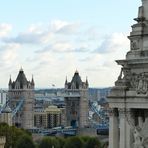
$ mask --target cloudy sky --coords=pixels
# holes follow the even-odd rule
[[[54,83],[56,87],[63,87],[66,76],[67,76],[69,82],[70,81],[76,69],[78,70],[83,81],[88,77],[90,87],[102,87],[113,86],[120,72],[120,67],[114,61],[118,59],[124,59],[127,51],[129,50],[129,41],[127,38],[131,30],[130,26],[134,23],[133,18],[137,17],[138,8],[141,4],[141,0],[20,0],[0,0],[0,69],[0,88],[7,88],[8,81],[11,74],[12,80],[15,80],[19,70],[22,66],[28,79],[30,80],[33,74],[35,82],[37,88],[45,87],[50,89]]]

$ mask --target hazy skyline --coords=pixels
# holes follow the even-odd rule
[[[88,0],[53,0],[55,1],[47,0],[24,0],[20,1],[16,0],[10,1],[6,0],[1,2],[0,9],[1,10],[0,17],[0,59],[1,57],[0,66],[0,88],[7,88],[8,82],[10,74],[13,80],[15,80],[21,66],[30,81],[33,73],[36,87],[52,87],[52,83],[57,87],[63,87],[67,75],[68,81],[70,81],[77,68],[83,81],[88,77],[90,87],[104,87],[113,86],[120,72],[120,67],[114,61],[118,59],[124,59],[127,51],[130,49],[129,45],[129,41],[127,38],[131,30],[130,26],[134,23],[133,18],[137,17],[138,12],[138,8],[141,4],[141,0],[126,0],[122,1],[112,0],[108,1]]]

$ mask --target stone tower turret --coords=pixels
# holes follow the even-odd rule
[[[15,81],[11,82],[10,80],[9,83],[9,87],[8,96],[10,104],[11,110],[12,108],[13,116],[13,124],[17,126],[22,128],[29,129],[33,127],[33,118],[34,100],[34,82],[33,77],[31,82],[27,80],[27,79],[22,68],[21,68]]]
[[[31,83],[32,89],[34,89],[35,85],[33,76],[32,74],[32,78]]]
[[[9,82],[8,86],[9,84],[9,89],[13,88],[12,87],[12,83],[11,76],[10,77]]]
[[[88,88],[86,82],[82,82],[81,78],[78,71],[77,70],[74,74],[73,78],[72,78],[71,82],[66,82],[65,89],[65,96],[66,112],[66,116],[67,126],[71,126],[75,127],[84,128],[86,126],[88,126]]]
[[[3,109],[0,115],[0,122],[6,123],[10,126],[12,126],[12,111],[8,104],[7,103],[4,109]]]

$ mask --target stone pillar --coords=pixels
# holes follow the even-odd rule
[[[148,0],[142,0],[142,6],[144,7],[143,14],[144,12],[144,17],[145,17],[147,21],[148,19]]]
[[[138,119],[138,123],[140,128],[144,127],[143,126],[143,120],[142,116],[139,116]]]
[[[126,119],[125,110],[126,109],[122,108],[118,110],[120,111],[119,112],[120,126],[120,141],[119,148],[127,148],[126,145]]]
[[[112,109],[111,110],[109,121],[109,148],[119,148],[119,128],[118,115],[117,111],[118,110]]]

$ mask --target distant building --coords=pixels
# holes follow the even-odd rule
[[[87,78],[85,82],[82,82],[81,77],[79,75],[78,71],[76,71],[71,81],[72,82],[67,82],[67,80],[66,78],[65,85],[65,100],[66,118],[66,122],[67,126],[71,126],[76,127],[83,128],[87,126],[88,126],[88,92],[88,83]]]
[[[57,106],[48,106],[48,107],[43,110],[44,109],[40,110],[35,110],[34,115],[34,126],[38,128],[50,128],[57,127],[62,125],[62,118],[63,120],[62,113],[63,108],[62,111],[59,107],[58,109]]]
[[[12,126],[12,111],[10,107],[8,105],[7,103],[7,105],[2,111],[0,114],[0,123],[6,123],[10,126]]]
[[[9,88],[8,93],[9,103],[12,110],[13,120],[13,124],[17,126],[25,129],[29,129],[33,127],[33,118],[34,100],[34,86],[35,86],[33,78],[32,79],[31,81],[28,81],[24,73],[23,69],[20,69],[19,73],[15,81],[12,81],[10,77],[9,84]]]
[[[7,92],[1,89],[0,92],[0,105],[3,106],[6,102],[6,98]]]
[[[0,137],[0,148],[4,148],[6,142],[6,138],[4,137]]]
[[[99,93],[99,89],[97,88],[89,88],[89,101],[94,102],[92,101],[97,101],[99,98],[100,97],[98,91]]]
[[[111,88],[101,88],[103,89],[99,89],[98,92],[98,101],[102,100],[100,99],[105,99],[107,101],[108,100],[107,97],[109,93]]]

